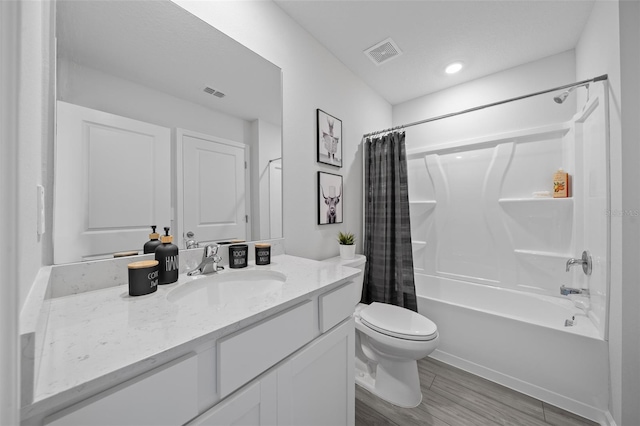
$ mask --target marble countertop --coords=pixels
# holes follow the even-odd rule
[[[88,391],[104,389],[136,374],[161,364],[206,342],[238,330],[296,304],[301,301],[337,287],[357,274],[356,269],[286,255],[272,256],[272,263],[267,266],[255,266],[251,261],[249,266],[240,270],[227,268],[218,274],[240,274],[244,271],[263,270],[280,272],[287,277],[284,283],[272,283],[268,288],[257,291],[242,291],[238,297],[234,297],[232,286],[225,286],[225,295],[216,290],[215,284],[205,285],[202,279],[181,274],[177,283],[159,286],[156,292],[144,296],[132,297],[128,295],[128,285],[121,285],[45,300],[49,312],[39,370],[35,385],[33,407],[40,411],[74,399]],[[22,414],[34,414],[32,409]]]

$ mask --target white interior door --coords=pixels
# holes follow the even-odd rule
[[[269,168],[269,218],[270,230],[269,234],[270,238],[282,238],[283,234],[282,213],[282,160],[275,160],[270,163]]]
[[[184,130],[178,130],[178,148],[182,153],[182,173],[178,185],[183,200],[179,200],[179,208],[182,212],[182,233],[193,231],[196,239],[201,242],[234,240],[246,240],[247,236],[245,169],[245,146],[239,143]]]
[[[171,218],[171,192],[170,129],[139,121],[59,101],[57,107],[56,151],[54,175],[55,182],[54,203],[54,263],[67,263],[105,256],[110,256],[115,252],[130,250],[141,250],[150,232],[149,225],[169,226]]]

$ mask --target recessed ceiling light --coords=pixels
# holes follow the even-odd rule
[[[455,62],[450,64],[445,68],[445,72],[448,74],[453,74],[458,72],[462,69],[463,65],[461,62]]]

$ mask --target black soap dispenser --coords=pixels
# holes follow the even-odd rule
[[[144,254],[153,253],[155,252],[156,248],[162,244],[162,243],[159,239],[159,235],[156,231],[156,225],[152,225],[151,228],[152,228],[152,232],[149,236],[150,240],[144,244],[143,250]]]
[[[169,227],[164,227],[165,235],[161,237],[161,244],[155,249],[155,258],[159,263],[159,275],[158,284],[168,284],[176,282],[178,280],[179,270],[179,262],[178,247],[172,243],[173,237],[169,235]]]

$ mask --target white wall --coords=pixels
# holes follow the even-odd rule
[[[5,265],[3,295],[0,299],[0,424],[17,424],[19,420],[19,367],[18,316],[20,309],[17,273],[17,255],[15,251],[18,237],[15,225],[18,214],[17,203],[18,188],[15,184],[18,172],[16,167],[18,152],[17,133],[17,116],[19,69],[18,63],[19,55],[19,47],[13,42],[20,35],[19,8],[17,2],[0,2],[0,94],[0,174],[0,214],[0,233],[4,236],[0,242],[0,256]]]
[[[568,51],[533,62],[509,69],[400,104],[393,106],[393,125],[396,126],[511,98],[575,82],[575,56],[573,51]],[[535,127],[551,123],[566,121],[576,112],[575,96],[570,97],[561,106],[552,101],[554,94],[548,94],[429,123],[407,128],[407,147],[431,145]]]
[[[621,133],[620,104],[619,37],[618,6],[617,2],[596,2],[576,48],[576,78],[586,78],[607,73],[609,77],[610,98],[609,96],[610,123],[611,203],[611,210],[621,210],[622,204],[620,163],[621,165]],[[611,217],[611,274],[610,293],[609,340],[611,396],[610,409],[617,423],[620,424],[621,391],[620,386],[620,358],[619,354],[621,323],[621,291],[622,253],[621,236],[622,228],[620,218]]]
[[[640,61],[640,4],[636,1],[625,1],[620,3],[620,29],[621,85],[624,89],[622,100],[622,121],[623,161],[622,167],[623,175],[623,209],[631,208],[637,212],[640,206],[640,194],[638,190],[640,155],[638,141],[640,141]],[[627,224],[623,225],[624,245],[623,267],[622,346],[622,407],[620,424],[640,424],[640,405],[637,400],[640,393],[640,308],[640,287],[638,283],[639,270],[638,261],[640,257],[640,235],[638,218],[632,215]]]
[[[174,0],[180,5],[281,68],[283,72],[283,166],[284,232],[287,253],[316,259],[321,259],[337,255],[339,250],[336,240],[338,230],[351,230],[362,242],[362,166],[360,142],[363,133],[389,127],[391,120],[391,106],[353,74],[310,35],[272,2],[256,1],[229,2],[225,1],[201,2]],[[317,107],[341,119],[343,124],[343,167],[339,169],[316,163],[316,111]],[[317,226],[317,174],[319,170],[341,174],[344,178],[344,224]]]
[[[2,204],[0,224],[2,228],[3,240],[1,255],[6,268],[4,279],[0,341],[0,382],[0,424],[17,424],[19,399],[18,316],[40,267],[51,262],[51,217],[47,218],[46,227],[49,231],[42,236],[37,236],[36,207],[36,187],[40,184],[44,185],[47,191],[46,209],[51,212],[52,200],[51,170],[49,166],[53,153],[50,144],[53,127],[53,69],[53,54],[51,33],[52,13],[51,3],[43,1],[27,2],[4,2],[0,10],[2,21],[2,113]]]
[[[576,49],[577,78],[585,78],[608,73],[610,89],[609,105],[610,113],[611,177],[611,209],[618,213],[611,216],[611,272],[609,346],[611,385],[610,409],[618,426],[640,424],[640,407],[637,402],[640,391],[640,348],[638,342],[640,331],[638,275],[640,277],[640,223],[636,213],[640,211],[640,198],[637,190],[640,179],[640,148],[638,144],[638,105],[639,45],[638,28],[640,24],[640,15],[637,2],[617,1],[603,2],[597,0]]]
[[[246,144],[250,142],[251,125],[248,121],[203,107],[194,103],[183,100],[151,88],[66,60],[62,60],[57,63],[58,73],[58,99],[70,103],[158,125],[170,128],[182,128],[231,140]]]
[[[52,171],[51,167],[53,156],[52,140],[53,122],[53,66],[51,29],[52,3],[43,1],[20,2],[21,35],[20,40],[19,62],[18,149],[18,209],[17,228],[18,234],[17,253],[20,306],[23,305],[37,272],[42,265],[50,264],[52,260],[51,238],[52,214],[47,215],[46,234],[40,237],[36,233],[36,187],[41,184],[45,186],[48,212],[52,211]]]

